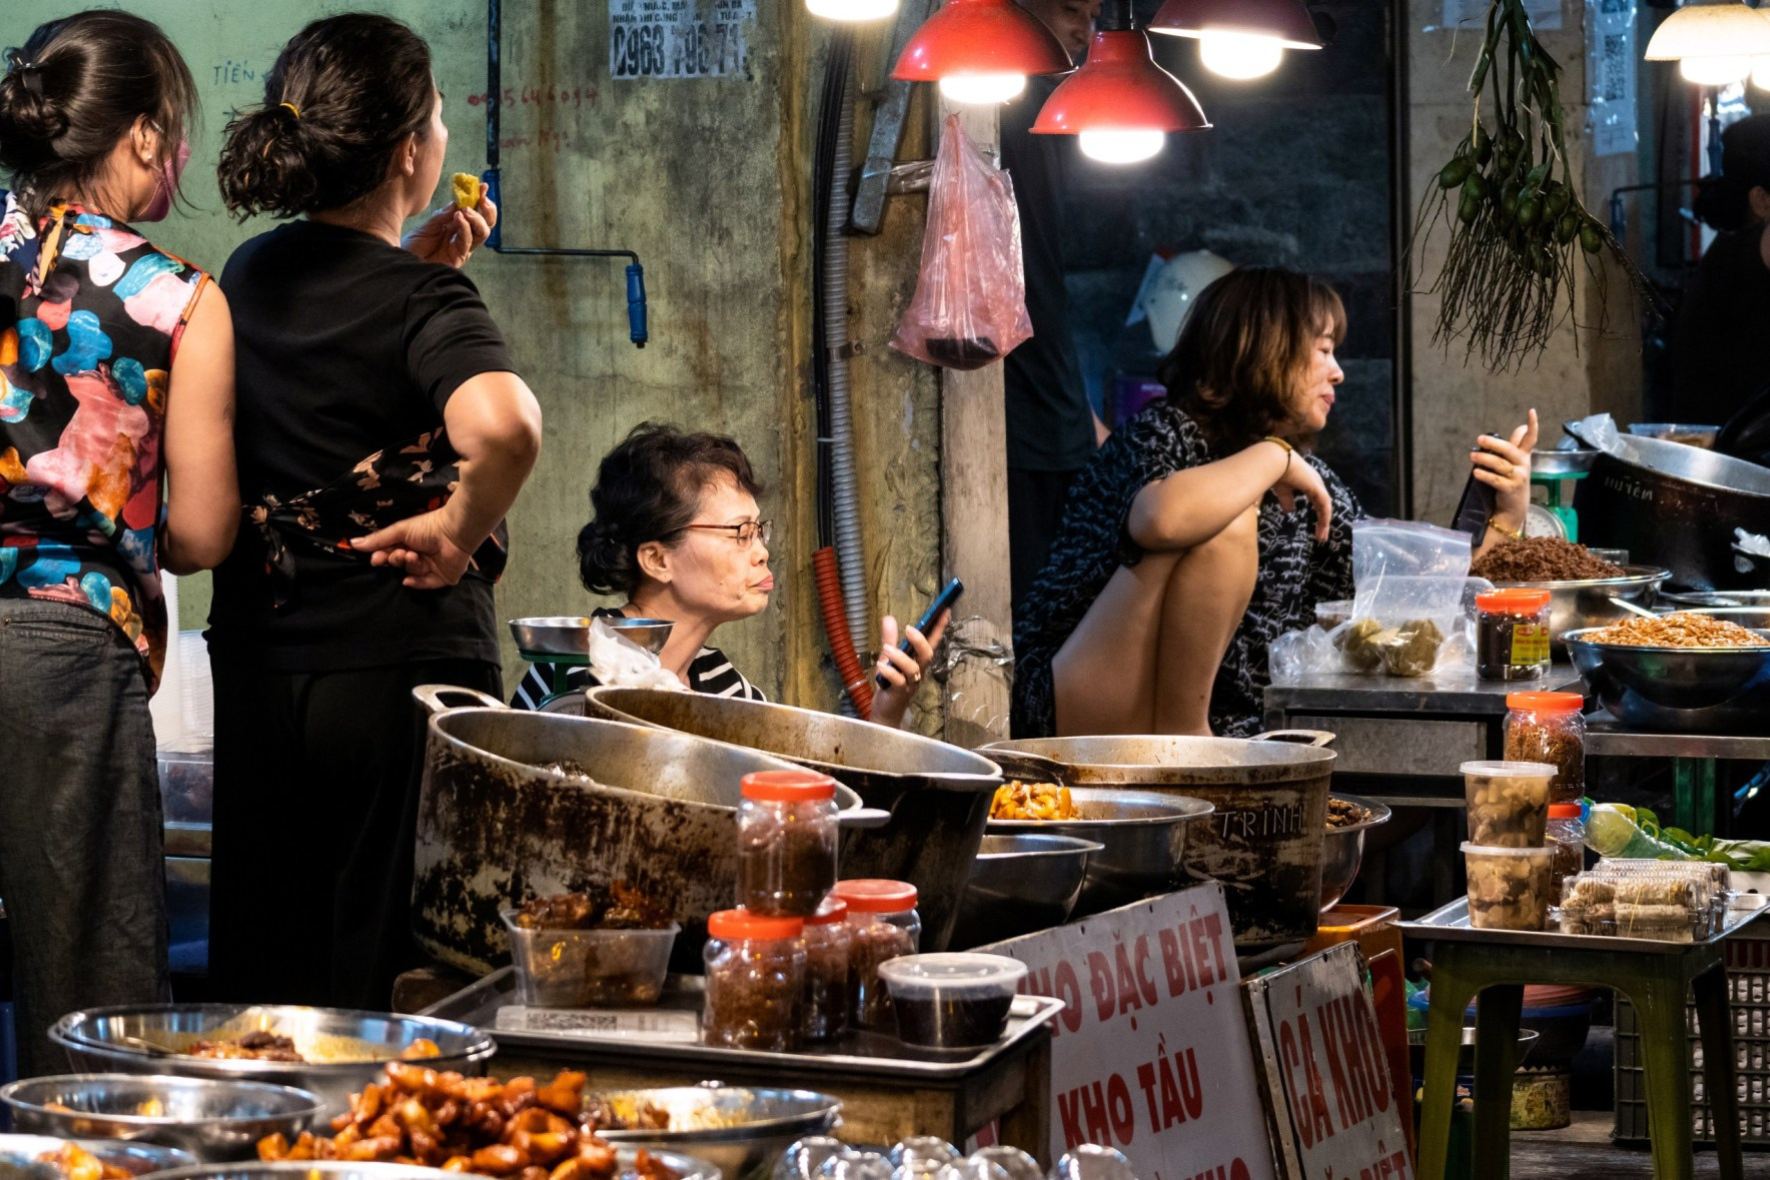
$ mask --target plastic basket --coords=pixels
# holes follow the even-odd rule
[[[1770,1151],[1770,930],[1761,922],[1730,937],[1724,944],[1730,997],[1742,1143],[1747,1148]],[[1616,998],[1615,1043],[1615,1119],[1612,1138],[1619,1143],[1646,1146],[1650,1137],[1640,1032],[1633,1006],[1619,993]],[[1693,1138],[1698,1144],[1711,1145],[1714,1141],[1712,1114],[1706,1098],[1706,1081],[1701,1072],[1703,1059],[1694,1007],[1686,1005],[1686,1024],[1690,1040]]]

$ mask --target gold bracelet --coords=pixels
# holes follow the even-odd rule
[[[1520,541],[1524,539],[1524,532],[1522,528],[1515,530],[1508,529],[1498,524],[1496,518],[1490,517],[1487,523],[1488,528],[1514,541]]]
[[[1280,478],[1287,474],[1294,454],[1294,447],[1287,441],[1277,436],[1269,435],[1264,437],[1259,441],[1272,443],[1279,446],[1286,453],[1286,464]]]

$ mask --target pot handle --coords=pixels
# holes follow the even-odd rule
[[[412,695],[432,716],[449,711],[451,707],[443,698],[455,695],[466,696],[479,706],[498,709],[507,709],[506,703],[478,690],[451,685],[430,684],[413,687]]]
[[[860,807],[838,811],[836,824],[841,828],[870,829],[884,827],[892,818],[892,812],[882,809]]]
[[[1057,784],[1061,786],[1072,785],[1067,782],[1065,764],[1042,755],[1019,751],[985,748],[977,751],[1000,767],[1005,779]]]
[[[1315,748],[1325,748],[1337,740],[1337,734],[1327,731],[1308,729],[1287,729],[1283,730],[1261,732],[1252,736],[1249,740],[1257,742],[1272,741],[1306,745]]]

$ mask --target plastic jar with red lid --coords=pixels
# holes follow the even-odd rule
[[[1565,879],[1581,872],[1584,867],[1584,850],[1585,828],[1582,817],[1583,809],[1576,801],[1549,804],[1546,832],[1546,841],[1554,853],[1551,862],[1551,898],[1557,905],[1562,895],[1562,884]]]
[[[1541,589],[1509,588],[1478,594],[1475,600],[1478,613],[1476,642],[1478,675],[1482,680],[1505,681],[1537,679],[1546,675],[1550,668],[1550,591]]]
[[[838,1038],[848,1029],[850,1001],[849,979],[852,937],[847,921],[849,905],[841,899],[833,896],[826,899],[813,916],[806,919],[803,937],[807,957],[805,976],[802,1033],[806,1042],[820,1042]]]
[[[838,882],[831,895],[848,904],[847,922],[851,936],[850,969],[851,1021],[858,1028],[890,1027],[894,1020],[890,999],[877,971],[880,964],[898,956],[918,953],[921,930],[916,886],[905,882],[879,879],[858,879]]]
[[[810,770],[786,770],[751,773],[743,778],[738,813],[737,903],[757,915],[812,917],[837,880],[838,843],[836,782],[827,776]]]
[[[1585,736],[1584,697],[1576,692],[1516,692],[1506,695],[1508,711],[1505,723],[1505,756],[1507,760],[1546,763],[1557,768],[1550,789],[1549,802],[1576,802],[1584,793]]]
[[[703,1040],[711,1045],[773,1051],[788,1051],[799,1045],[806,960],[803,918],[759,915],[743,909],[718,911],[708,918],[709,939],[704,950],[705,986],[702,1026]]]

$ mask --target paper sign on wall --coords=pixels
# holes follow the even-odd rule
[[[1587,61],[1588,119],[1594,156],[1632,153],[1637,145],[1637,96],[1639,64],[1635,38],[1636,0],[1594,0],[1587,19],[1588,56]]]
[[[1030,967],[1022,992],[1062,999],[1067,1006],[1053,1027],[1051,1157],[1082,1143],[1110,1145],[1124,1152],[1142,1180],[1264,1180],[1273,1176],[1266,1122],[1241,1005],[1238,968],[1222,886],[1212,882],[984,949],[1018,958]]]
[[[1362,962],[1356,943],[1342,943],[1316,956],[1255,979],[1248,985],[1250,1016],[1261,1042],[1272,1098],[1283,1106],[1280,1123],[1287,1124],[1292,1140],[1280,1150],[1288,1174],[1303,1180],[1411,1180],[1415,1176],[1397,1105],[1391,1093],[1391,1074],[1371,999],[1364,986]]]
[[[756,0],[609,0],[610,28],[610,74],[614,80],[703,78],[747,75],[747,36],[757,17]]]
[[[1448,28],[1471,27],[1477,32],[1483,30],[1490,6],[1490,0],[1443,0],[1443,23]],[[1535,30],[1539,31],[1560,29],[1562,25],[1562,0],[1525,0],[1525,9]]]

